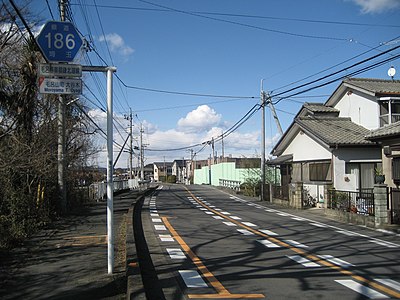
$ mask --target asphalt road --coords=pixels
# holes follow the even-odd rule
[[[251,201],[231,195],[207,186],[164,185],[160,187],[154,195],[145,199],[142,213],[143,225],[151,257],[166,299],[369,299],[400,298],[400,237],[357,226],[339,223],[314,213],[296,210],[284,209],[257,201]]]

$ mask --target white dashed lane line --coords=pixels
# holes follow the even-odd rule
[[[195,288],[208,287],[207,285],[200,275],[197,271],[189,270],[180,270],[178,271],[182,278],[185,283],[186,286],[190,288]]]
[[[337,258],[331,255],[318,255],[319,258],[326,260],[334,264],[344,268],[352,267],[356,266],[352,264],[339,258]]]
[[[278,245],[269,241],[270,240],[258,240],[256,241],[263,245],[269,248],[280,248],[282,247]]]
[[[346,280],[336,280],[334,281],[354,291],[367,297],[371,299],[385,299],[390,298],[385,295],[376,291],[375,290],[371,288],[361,284],[353,280],[350,279]]]
[[[168,248],[166,249],[171,259],[176,260],[182,260],[186,259],[186,257],[182,250],[179,248]]]
[[[310,267],[321,267],[320,265],[305,258],[299,255],[290,255],[292,256],[287,256],[287,257],[300,264],[307,268]]]

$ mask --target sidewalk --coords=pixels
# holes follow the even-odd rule
[[[75,214],[55,223],[51,229],[43,230],[29,240],[21,247],[14,249],[8,257],[1,257],[0,276],[0,299],[126,299],[125,254],[125,245],[127,217],[128,210],[135,201],[139,193],[138,191],[131,191],[114,197],[115,271],[113,275],[107,275],[107,246],[106,201],[95,203]]]

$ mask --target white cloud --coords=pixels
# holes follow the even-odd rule
[[[125,42],[121,36],[116,33],[111,33],[99,37],[99,41],[101,42],[105,42],[106,41],[112,52],[119,54],[125,57],[131,55],[134,51],[135,50],[125,44]]]
[[[178,122],[178,129],[184,132],[204,132],[219,124],[221,120],[222,116],[216,113],[215,110],[206,105],[201,105],[194,110],[188,113],[185,118],[181,118]]]
[[[187,117],[181,118],[177,128],[165,130],[160,130],[156,125],[144,120],[142,122],[144,134],[143,135],[143,143],[146,144],[145,153],[145,164],[152,163],[156,161],[172,161],[176,159],[190,158],[190,152],[186,147],[203,143],[209,141],[213,138],[216,139],[214,146],[218,156],[222,155],[222,144],[221,140],[217,140],[226,129],[221,119],[223,117],[208,106],[204,105],[199,107],[186,115]],[[236,131],[224,138],[224,148],[225,156],[242,157],[253,157],[260,152],[260,132],[256,129],[250,132],[242,132]],[[98,134],[95,142],[103,151],[99,153],[96,162],[99,166],[106,166],[107,162],[106,140]],[[106,132],[106,113],[98,109],[93,109],[88,113],[95,122]],[[193,147],[194,152],[201,150],[196,156],[197,159],[207,159],[211,153],[211,144],[204,146]],[[117,125],[123,137],[114,129],[114,141],[122,145],[127,135],[127,128],[121,128]],[[123,152],[116,166],[119,167],[127,167],[129,159],[127,152]],[[135,137],[134,146],[139,145],[139,126],[133,126],[134,139]],[[114,118],[118,119],[118,123],[128,127],[127,121],[123,119],[123,115],[115,115]],[[120,149],[114,145],[114,161]],[[154,150],[177,149],[186,148],[182,150],[166,151],[151,151]],[[134,159],[134,166],[138,165],[138,160],[136,156]],[[267,149],[272,141],[267,139]]]
[[[393,9],[400,8],[400,1],[398,0],[350,0],[352,1],[356,4],[361,7],[361,11],[366,14],[371,13],[380,13]]]

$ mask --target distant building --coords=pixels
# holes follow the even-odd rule
[[[154,181],[157,182],[162,181],[166,181],[166,178],[171,175],[172,175],[172,167],[173,163],[171,162],[155,162],[153,163],[153,167]]]

